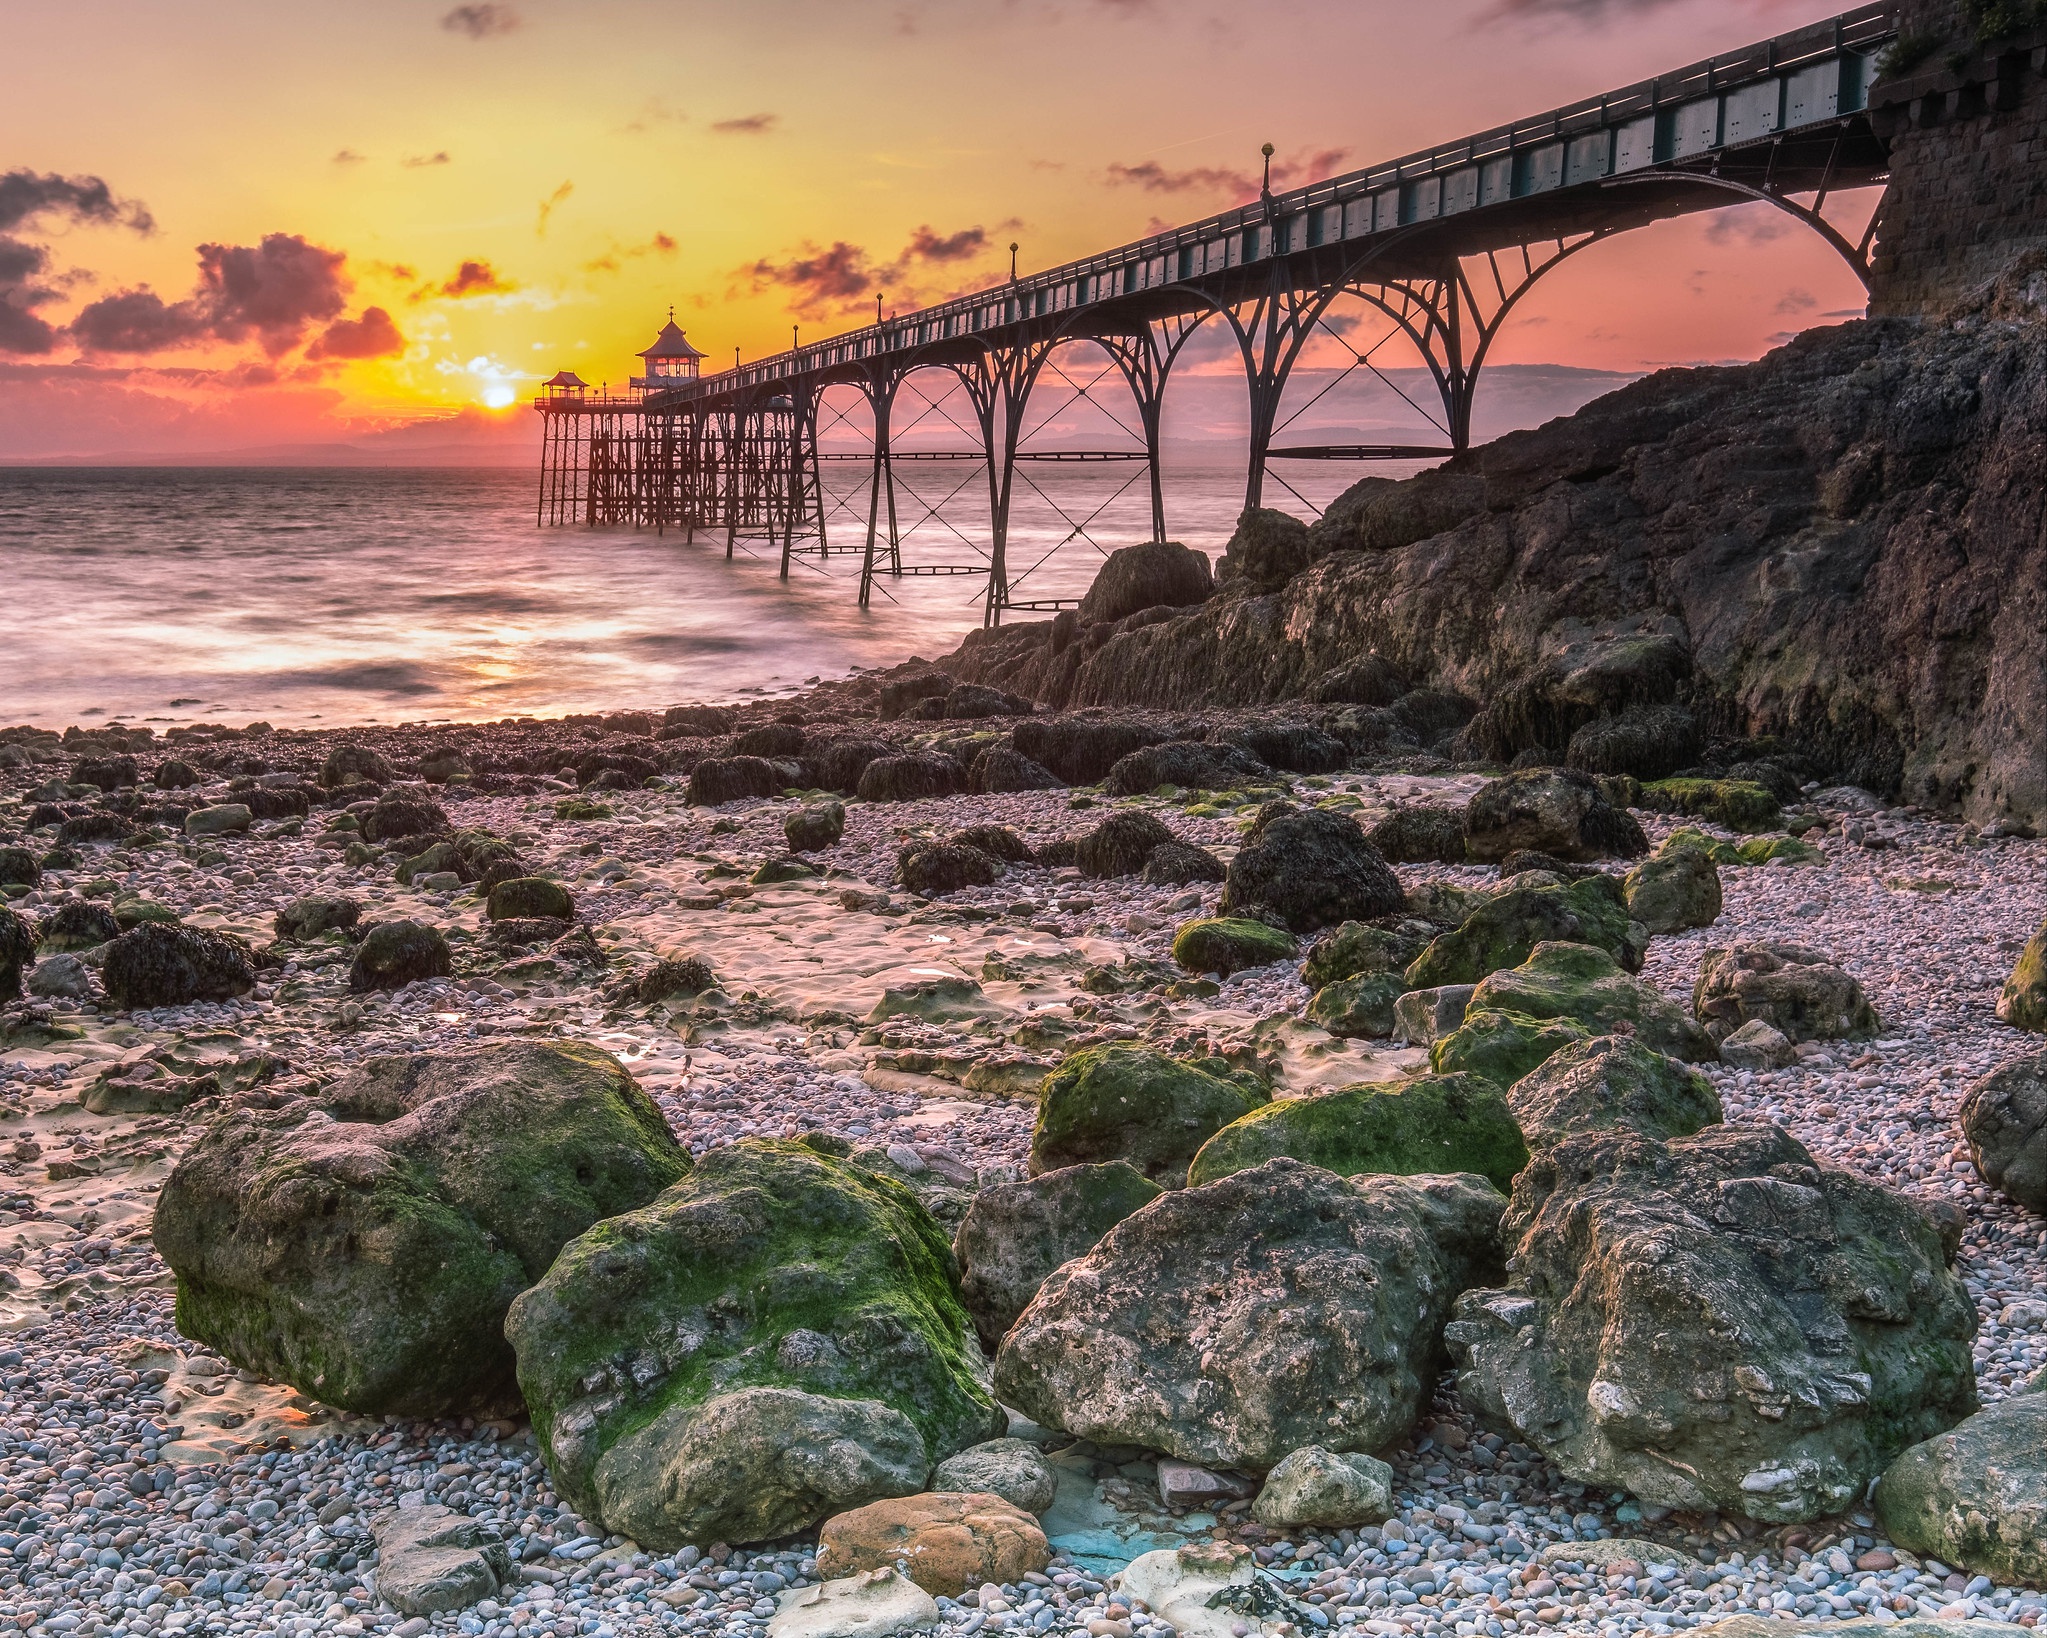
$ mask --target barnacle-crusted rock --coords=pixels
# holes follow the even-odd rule
[[[1793,1042],[1874,1036],[1879,1028],[1877,1016],[1854,978],[1821,951],[1786,941],[1764,940],[1705,950],[1693,994],[1694,1011],[1706,1030],[1718,1041],[1749,1021],[1761,1019]]]

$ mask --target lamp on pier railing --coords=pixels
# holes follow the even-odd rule
[[[1012,241],[1008,246],[1011,257],[1010,279],[1012,283],[1017,282],[1018,274],[1017,257],[1019,246],[1017,242]]]
[[[1260,151],[1263,157],[1263,176],[1261,184],[1261,199],[1269,211],[1273,201],[1271,185],[1271,164],[1275,149],[1272,143],[1268,142],[1263,144]]]

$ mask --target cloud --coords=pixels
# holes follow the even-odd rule
[[[616,248],[585,263],[586,271],[593,273],[610,273],[619,271],[625,261],[652,255],[671,255],[678,249],[678,241],[666,233],[657,231],[651,239],[642,244]]]
[[[927,224],[916,228],[901,253],[880,262],[864,247],[840,240],[825,248],[806,242],[784,261],[765,258],[737,269],[737,277],[746,281],[755,294],[778,288],[790,292],[789,311],[805,317],[850,312],[867,304],[876,293],[893,289],[905,303],[921,303],[930,293],[918,270],[970,261],[989,249],[988,230],[978,225],[949,234],[939,234]]]
[[[400,163],[407,168],[430,168],[452,164],[451,155],[445,150],[440,150],[428,155],[413,155],[404,157]]]
[[[477,259],[464,259],[447,279],[437,286],[427,285],[415,291],[410,298],[415,302],[435,297],[459,300],[472,297],[507,293],[517,287],[502,278],[488,261]]]
[[[536,236],[545,236],[551,215],[555,208],[566,201],[574,193],[573,181],[566,180],[539,204],[536,228]]]
[[[665,98],[657,95],[647,99],[640,112],[620,128],[623,134],[643,135],[656,125],[685,123],[689,116],[684,112],[670,107]]]
[[[350,148],[342,148],[333,155],[331,162],[338,165],[349,166],[364,163],[367,157]]]
[[[1510,20],[1521,20],[1539,24],[1558,23],[1589,27],[1600,25],[1611,19],[1647,13],[1670,5],[1674,0],[1496,0],[1473,19],[1475,26]]]
[[[440,18],[440,27],[446,31],[462,34],[473,40],[480,40],[514,31],[520,26],[521,18],[513,6],[494,0],[483,0],[483,2],[457,5]]]
[[[405,343],[389,313],[381,307],[372,306],[365,309],[357,319],[334,322],[307,350],[306,358],[316,360],[357,360],[395,355],[403,351]]]
[[[1112,186],[1129,186],[1154,194],[1192,193],[1227,196],[1232,202],[1246,202],[1259,196],[1263,170],[1205,166],[1170,171],[1153,159],[1129,165],[1113,162],[1105,171],[1105,180]],[[1280,190],[1336,174],[1350,151],[1341,147],[1306,150],[1289,157],[1274,157],[1270,171],[1273,188]]]
[[[741,134],[745,135],[766,134],[779,123],[779,115],[772,113],[757,113],[752,115],[725,119],[712,123],[711,130],[719,134]]]
[[[927,224],[917,228],[905,253],[908,258],[929,263],[946,263],[971,259],[987,248],[987,232],[978,225],[946,236],[938,236]]]
[[[198,247],[199,279],[192,296],[169,304],[145,286],[103,297],[82,309],[69,326],[72,338],[89,351],[147,353],[213,340],[237,342],[254,337],[272,359],[296,346],[310,327],[339,317],[349,288],[345,253],[318,246],[298,235],[270,234],[254,247],[205,244]]]
[[[1789,218],[1772,206],[1757,202],[1750,204],[1738,205],[1716,212],[1705,228],[1704,237],[1708,243],[1718,246],[1734,244],[1760,245],[1772,242],[1792,231],[1793,225]]]
[[[47,246],[15,235],[15,231],[47,218],[74,225],[116,225],[145,236],[154,231],[154,222],[144,205],[118,198],[104,180],[90,176],[70,177],[19,169],[0,173],[0,353],[41,356],[55,349],[60,330],[33,310],[62,298],[63,287],[91,280],[88,273],[54,271]]]
[[[1812,310],[1817,306],[1817,298],[1803,288],[1793,287],[1785,292],[1778,302],[1775,311],[1780,314],[1791,315]]]

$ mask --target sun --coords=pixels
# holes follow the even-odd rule
[[[483,392],[482,401],[485,406],[492,409],[500,409],[508,407],[515,401],[516,393],[511,385],[499,383],[489,386]]]

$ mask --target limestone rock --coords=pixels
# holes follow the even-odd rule
[[[880,1500],[827,1519],[819,1532],[818,1573],[827,1579],[902,1563],[912,1581],[929,1593],[954,1597],[985,1583],[1014,1583],[1049,1564],[1050,1552],[1044,1533],[1030,1513],[990,1492],[935,1492]]]
[[[2037,1388],[2007,1398],[1971,1416],[1952,1429],[1905,1451],[1883,1475],[1874,1498],[1886,1531],[1900,1545],[2005,1583],[2038,1588],[2047,1586],[2047,1392]]]
[[[1592,777],[1574,770],[1545,767],[1516,772],[1488,783],[1474,797],[1465,811],[1465,840],[1468,857],[1475,862],[1497,862],[1516,850],[1536,850],[1574,863],[1647,854],[1649,846],[1640,826],[1625,810],[1613,807]]]
[[[1431,988],[1449,984],[1476,983],[1492,972],[1520,965],[1541,942],[1562,942],[1595,946],[1609,953],[1628,972],[1640,971],[1647,934],[1629,915],[1621,883],[1602,873],[1569,883],[1520,876],[1473,909],[1456,931],[1436,937],[1408,967],[1405,975],[1411,988]]]
[[[801,1144],[748,1139],[709,1151],[693,1173],[646,1206],[608,1218],[565,1246],[541,1281],[515,1301],[504,1329],[518,1356],[519,1381],[558,1490],[580,1513],[655,1549],[779,1538],[868,1501],[922,1491],[934,1462],[1004,1430],[1005,1420],[975,1373],[979,1358],[945,1238],[909,1188]]]
[[[1510,1428],[1572,1478],[1673,1508],[1741,1513],[1768,1522],[1796,1522],[1842,1511],[1907,1446],[1949,1427],[1975,1409],[1974,1303],[1950,1269],[1937,1224],[1912,1202],[1850,1173],[1822,1166],[1778,1127],[1720,1125],[1664,1142],[1624,1128],[1579,1132],[1535,1149],[1504,1223],[1514,1276],[1508,1288],[1464,1292],[1445,1337],[1460,1363],[1459,1390],[1479,1414]]]
[[[1174,959],[1186,972],[1213,973],[1226,978],[1237,972],[1292,959],[1296,952],[1295,940],[1284,930],[1247,917],[1226,916],[1189,920],[1177,930],[1172,947]]]
[[[1527,1149],[1508,1100],[1497,1085],[1477,1075],[1430,1075],[1403,1081],[1363,1084],[1312,1097],[1280,1099],[1253,1111],[1218,1132],[1200,1149],[1188,1171],[1189,1186],[1207,1184],[1283,1155],[1343,1176],[1476,1173],[1505,1193],[1527,1159]]]
[[[1505,1100],[1530,1148],[1553,1144],[1572,1134],[1621,1129],[1658,1139],[1684,1137],[1725,1119],[1720,1099],[1707,1077],[1627,1036],[1608,1035],[1563,1047],[1510,1087]]]
[[[383,989],[398,989],[409,983],[453,973],[452,953],[445,937],[437,928],[405,918],[371,925],[357,947],[350,969],[350,989],[357,993]]]
[[[1633,868],[1624,882],[1628,915],[1655,934],[1711,925],[1722,913],[1723,897],[1717,866],[1703,850],[1689,848],[1663,851]]]
[[[1241,913],[1254,906],[1271,910],[1293,933],[1304,934],[1352,920],[1366,920],[1400,910],[1406,901],[1398,879],[1353,820],[1328,810],[1282,812],[1256,826],[1229,865],[1220,907],[1225,914]]]
[[[1115,1043],[1071,1054],[1045,1077],[1027,1165],[1033,1178],[1061,1168],[1123,1160],[1167,1188],[1179,1186],[1195,1153],[1213,1134],[1263,1101],[1240,1086],[1140,1045]]]
[[[2003,987],[1996,1005],[1996,1017],[2013,1027],[2036,1032],[2047,1032],[2047,923],[2043,923],[2023,948],[2012,973]]]
[[[1313,1444],[1289,1453],[1271,1470],[1250,1511],[1259,1523],[1284,1530],[1294,1526],[1340,1528],[1379,1523],[1394,1514],[1394,1473],[1389,1465],[1366,1453],[1340,1453]]]
[[[1077,609],[1082,624],[1117,621],[1146,609],[1162,606],[1184,606],[1202,603],[1213,593],[1213,579],[1208,557],[1177,542],[1154,541],[1121,548],[1109,554]]]
[[[988,1185],[977,1190],[955,1237],[954,1251],[961,1270],[961,1296],[984,1342],[992,1351],[1053,1270],[1091,1250],[1108,1230],[1161,1193],[1160,1186],[1124,1160],[1051,1169],[1022,1182]]]
[[[543,1274],[564,1244],[599,1220],[643,1204],[691,1168],[656,1106],[612,1056],[584,1044],[513,1043],[371,1059],[313,1098],[269,1110],[233,1109],[207,1126],[167,1179],[155,1213],[154,1242],[178,1278],[178,1328],[249,1369],[347,1410],[419,1416],[459,1413],[505,1396],[513,1362],[501,1330],[511,1299]]]
[[[1165,1194],[1111,1229],[1093,1251],[1054,1272],[1002,1343],[994,1371],[999,1396],[1037,1421],[1101,1443],[1138,1445],[1204,1465],[1263,1471],[1305,1444],[1375,1450],[1403,1434],[1432,1392],[1440,1361],[1440,1328],[1456,1293],[1497,1267],[1500,1195],[1476,1176],[1346,1179],[1294,1160],[1275,1159],[1215,1183]]]
[[[1786,1036],[1762,1019],[1751,1019],[1720,1041],[1721,1060],[1738,1069],[1771,1070],[1786,1067],[1796,1061],[1796,1047]]]
[[[30,972],[27,983],[29,995],[43,999],[85,1001],[92,997],[94,987],[90,969],[74,954],[61,953],[42,957]]]
[[[2009,1061],[1970,1087],[1960,1110],[1961,1125],[1975,1163],[1985,1180],[2019,1205],[2034,1213],[2047,1213],[2047,1050]]]
[[[1785,941],[1756,941],[1705,950],[1693,994],[1694,1013],[1717,1042],[1750,1020],[1761,1019],[1793,1042],[1872,1037],[1880,1025],[1857,980],[1833,963],[1824,952]]]
[[[984,1492],[997,1496],[1029,1514],[1043,1514],[1052,1507],[1056,1494],[1056,1479],[1037,1445],[1024,1439],[1006,1437],[973,1446],[941,1462],[932,1475],[932,1483],[938,1490]]]
[[[940,1623],[940,1611],[931,1596],[889,1565],[854,1576],[785,1591],[767,1625],[768,1638],[895,1638],[901,1634],[930,1631]]]
[[[187,1005],[196,1001],[221,1001],[246,993],[254,986],[254,969],[247,946],[238,939],[217,932],[150,922],[120,935],[105,945],[101,980],[113,1005],[125,1010]]]
[[[1474,989],[1469,1010],[1506,1012],[1539,1019],[1571,1019],[1599,1036],[1629,1030],[1648,1048],[1688,1062],[1712,1062],[1719,1056],[1712,1040],[1684,1010],[1653,985],[1624,972],[1606,951],[1583,943],[1538,943],[1520,965],[1488,974]]]
[[[491,1525],[436,1505],[397,1511],[377,1527],[377,1593],[406,1616],[424,1616],[461,1610],[495,1594],[512,1573],[511,1552]]]

